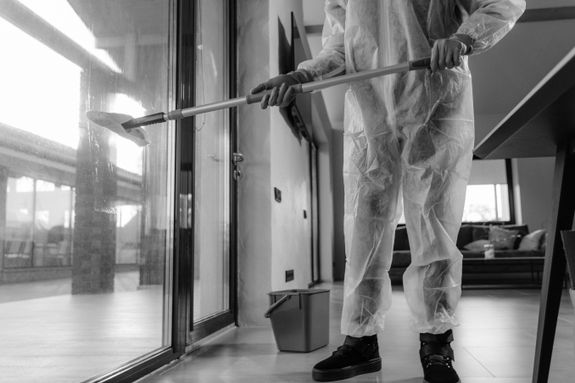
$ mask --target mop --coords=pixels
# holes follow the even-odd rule
[[[126,114],[91,111],[87,112],[88,119],[100,126],[108,129],[140,146],[145,146],[150,143],[145,130],[140,127],[175,120],[180,120],[200,114],[236,107],[242,105],[258,103],[269,91],[232,99],[181,109],[177,109],[167,112],[161,112],[136,118]],[[382,76],[406,72],[414,70],[429,69],[430,65],[430,58],[425,58],[382,68],[348,74],[323,80],[301,84],[293,85],[295,93],[311,93],[341,84],[369,79]]]

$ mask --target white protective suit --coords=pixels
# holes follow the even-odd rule
[[[471,166],[474,129],[471,77],[465,57],[461,66],[433,73],[424,70],[383,77],[351,84],[345,94],[344,157],[346,265],[341,329],[343,334],[358,337],[374,334],[383,328],[385,314],[391,303],[391,286],[388,272],[391,264],[395,229],[400,216],[403,202],[412,260],[403,277],[405,295],[413,317],[416,332],[443,333],[457,324],[454,313],[461,294],[462,255],[455,245],[462,218],[466,188]],[[302,63],[297,69],[316,80],[339,74],[373,69],[430,56],[434,40],[457,34],[467,38],[475,53],[485,51],[496,43],[510,30],[525,8],[525,0],[326,0],[322,50],[316,58]]]

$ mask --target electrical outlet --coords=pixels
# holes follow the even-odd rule
[[[285,271],[285,280],[286,282],[290,282],[290,281],[294,280],[294,270],[292,269]]]

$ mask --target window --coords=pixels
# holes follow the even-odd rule
[[[71,243],[74,189],[67,185],[57,185],[51,182],[24,177],[8,177],[6,192],[6,216],[3,259],[3,268],[44,267],[71,266]]]
[[[464,222],[493,222],[497,221],[508,222],[513,220],[511,212],[511,198],[510,193],[512,189],[509,184],[508,179],[508,165],[506,160],[482,160],[473,162],[471,176],[468,184],[463,219]]]
[[[139,115],[175,108],[175,2],[171,0],[125,1],[12,0],[0,2],[0,45],[5,53],[0,61],[0,252],[0,338],[3,342],[0,374],[2,382],[33,381],[39,377],[48,382],[80,381],[129,368],[143,359],[155,357],[161,352],[171,356],[172,334],[172,269],[174,228],[175,140],[174,123],[147,127],[151,143],[144,149],[88,121],[85,112],[92,110]],[[37,362],[50,358],[50,369]]]

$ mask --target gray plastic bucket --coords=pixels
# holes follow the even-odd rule
[[[328,345],[329,339],[329,290],[321,289],[311,289],[309,290],[287,290],[270,292],[270,307],[265,314],[266,318],[270,318],[277,346],[280,351],[303,352],[309,352]]]

